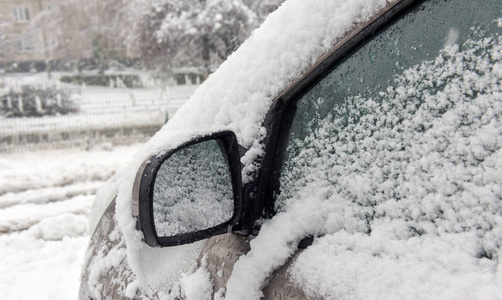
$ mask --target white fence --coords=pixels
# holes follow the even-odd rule
[[[53,148],[72,147],[90,147],[101,143],[124,144],[146,141],[150,137],[171,117],[182,104],[186,102],[197,86],[192,85],[158,88],[150,86],[143,88],[82,87],[59,83],[56,76],[49,80],[43,77],[45,73],[36,75],[19,77],[7,76],[0,77],[0,88],[25,85],[42,86],[46,88],[51,84],[59,90],[65,91],[70,94],[78,109],[76,113],[37,117],[0,117],[0,152]]]

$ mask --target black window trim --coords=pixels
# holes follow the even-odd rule
[[[296,102],[348,57],[396,21],[416,10],[425,0],[403,0],[397,3],[393,3],[386,7],[367,22],[359,24],[329,51],[323,56],[297,80],[276,98],[263,124],[267,131],[267,135],[264,141],[265,145],[265,154],[261,161],[261,170],[255,181],[246,185],[243,195],[245,199],[247,216],[240,222],[243,228],[253,229],[254,234],[258,233],[260,225],[254,222],[261,218],[270,218],[275,214],[274,207],[274,192],[278,187],[280,171],[286,152],[287,141],[289,136],[289,130],[296,111]]]

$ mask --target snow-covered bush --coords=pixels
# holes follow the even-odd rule
[[[143,87],[141,80],[138,75],[130,74],[121,74],[105,75],[99,74],[101,75],[86,75],[62,76],[60,79],[61,82],[70,83],[80,85],[100,86],[111,87],[119,87],[138,88]]]
[[[17,88],[6,88],[0,89],[0,117],[38,117],[48,115],[56,115],[74,113],[78,111],[78,107],[71,98],[68,92],[51,87],[47,87],[43,88],[30,85],[24,85]]]

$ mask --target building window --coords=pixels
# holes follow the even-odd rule
[[[28,51],[34,49],[34,42],[32,37],[30,36],[20,36],[18,42],[20,51],[21,50]]]
[[[29,8],[28,10],[28,8],[23,6],[24,7],[17,7],[13,8],[14,21],[17,22],[26,22],[30,20]]]

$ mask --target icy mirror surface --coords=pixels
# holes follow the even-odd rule
[[[229,165],[216,140],[209,140],[186,147],[177,151],[162,164],[155,179],[153,203],[155,228],[159,237],[166,237],[193,232],[210,228],[230,220],[234,210],[232,183]]]
[[[333,286],[350,286],[368,270],[379,264],[379,257],[399,257],[403,253],[417,256],[423,270],[430,270],[440,265],[446,275],[440,280],[451,281],[460,264],[464,272],[487,273],[495,267],[502,243],[502,121],[502,1],[488,1],[430,1],[415,13],[404,18],[364,46],[337,67],[298,102],[296,115],[289,133],[287,155],[281,171],[280,190],[276,197],[276,210],[281,212],[301,203],[312,194],[321,195],[326,204],[326,219],[320,230],[323,236],[295,262],[293,275],[300,282],[311,281],[311,288],[322,294],[337,295]],[[469,258],[452,263],[447,256],[426,256],[440,246],[459,257]],[[388,270],[408,275],[397,260]],[[324,256],[328,262],[321,271],[313,262]],[[345,268],[341,260],[359,262]],[[410,247],[412,241],[423,241],[420,247]],[[346,273],[354,274],[355,278],[343,279]],[[368,254],[371,260],[361,259]],[[391,240],[394,247],[387,247]]]

